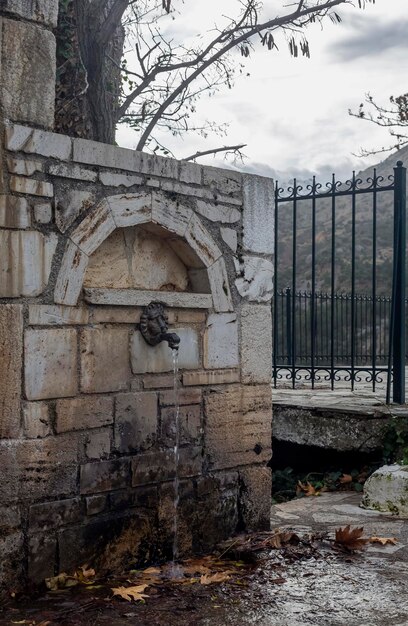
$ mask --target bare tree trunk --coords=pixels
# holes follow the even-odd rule
[[[118,4],[118,0],[60,0],[60,10],[57,34],[57,54],[58,58],[56,110],[56,130],[70,135],[113,144],[115,140],[115,122],[119,99],[121,80],[120,62],[122,57],[124,41],[124,33],[120,20],[113,21],[110,32],[101,37],[101,29],[107,22],[106,18],[113,6]]]

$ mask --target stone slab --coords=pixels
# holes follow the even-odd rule
[[[87,324],[89,320],[89,310],[84,307],[70,307],[54,305],[38,305],[34,304],[29,306],[29,324],[32,325],[48,326],[59,325],[79,325]]]
[[[122,186],[127,187],[131,187],[135,185],[141,185],[143,182],[143,178],[140,176],[129,174],[120,174],[112,172],[108,171],[101,171],[99,175],[99,179],[103,185],[113,187],[118,187]]]
[[[52,502],[38,503],[29,507],[29,529],[34,532],[41,531],[46,531],[66,525],[80,522],[82,517],[82,510],[80,498],[71,498]]]
[[[85,300],[93,304],[104,305],[135,306],[146,306],[153,300],[159,300],[167,306],[189,308],[212,308],[212,297],[210,294],[188,293],[180,292],[150,291],[130,289],[113,289],[91,288],[84,288]]]
[[[83,329],[80,334],[81,370],[81,388],[83,392],[88,393],[108,392],[126,390],[130,376],[129,347],[129,331],[125,328],[107,328],[99,329]]]
[[[50,32],[31,23],[3,18],[1,50],[2,78],[2,107],[3,115],[10,120],[31,123],[52,128],[54,120],[56,49],[55,36]]]
[[[44,402],[25,402],[23,406],[23,423],[24,433],[27,438],[33,439],[46,437],[52,434],[52,428],[50,420],[48,405]]]
[[[57,243],[57,237],[54,233],[46,236],[37,231],[25,230],[25,231],[4,230],[0,232],[0,297],[8,297],[13,298],[23,296],[37,296],[43,292],[48,282],[53,257]]]
[[[274,251],[274,182],[272,179],[253,175],[243,175],[243,245],[245,250],[252,252],[273,255]]]
[[[206,369],[229,368],[234,368],[239,366],[238,329],[237,318],[235,313],[220,313],[218,314],[211,314],[208,316],[206,328],[204,335],[204,366]]]
[[[236,386],[227,388],[221,393],[209,394],[205,399],[206,422],[205,437],[205,452],[208,457],[211,468],[216,469],[263,463],[267,463],[271,457],[271,445],[272,401],[270,385],[258,386]]]
[[[241,311],[241,357],[242,379],[245,384],[262,383],[270,383],[272,379],[272,320],[271,307],[268,305],[259,305],[243,304]]]
[[[238,171],[209,167],[205,167],[203,170],[203,183],[211,188],[218,194],[222,194],[233,197],[240,197],[242,188],[242,181],[243,175]]]
[[[133,307],[123,307],[115,306],[111,307],[105,306],[93,307],[91,314],[91,318],[93,323],[134,324],[139,323],[142,310],[141,308]]]
[[[98,172],[80,166],[76,164],[69,164],[63,163],[57,164],[53,163],[48,166],[47,170],[50,175],[58,177],[74,179],[90,182],[96,182],[98,176]]]
[[[86,254],[90,256],[115,229],[116,225],[113,219],[108,203],[104,199],[90,212],[74,230],[70,237],[73,242]]]
[[[22,387],[23,345],[23,305],[1,304],[0,309],[0,424],[0,438],[17,438],[20,433],[20,403]]]
[[[140,331],[135,331],[131,337],[131,361],[132,371],[134,374],[157,373],[172,371],[174,367],[173,360],[173,353],[165,340],[156,346],[150,346],[143,338]],[[178,352],[178,369],[192,369],[201,367],[200,348],[200,337],[196,330],[190,327],[169,329],[175,332],[180,336],[180,344]]]
[[[332,449],[340,451],[355,451],[370,452],[381,449],[384,435],[384,429],[387,423],[387,417],[373,418],[363,413],[353,413],[346,415],[341,411],[331,408],[310,409],[280,404],[274,404],[274,424],[273,429],[274,437],[280,440],[307,446],[315,446],[326,449]]]
[[[34,129],[16,124],[11,124],[6,127],[6,146],[9,151],[21,151],[27,153],[33,153],[43,156],[66,160],[70,158],[72,146],[72,141],[70,137],[46,131]]]
[[[36,172],[43,172],[44,168],[44,164],[42,161],[29,159],[20,159],[9,157],[7,160],[8,168],[9,172],[13,174],[25,176],[32,176]]]
[[[115,441],[115,446],[118,451],[122,453],[130,453],[135,451],[148,449],[156,443],[158,423],[158,398],[156,393],[152,392],[119,394],[116,398]]]
[[[77,335],[74,329],[30,329],[25,332],[24,345],[25,373],[25,391],[28,400],[36,400],[72,396],[76,395],[78,388],[77,363]]]
[[[237,208],[225,206],[202,200],[197,200],[196,203],[197,212],[206,218],[213,222],[218,222],[232,224],[239,222],[241,218],[241,212]]]
[[[216,260],[220,258],[222,253],[200,220],[196,215],[193,215],[185,232],[185,238],[190,245],[204,264],[207,268],[208,267],[214,264]]]
[[[180,166],[179,181],[189,184],[195,184],[200,185],[202,181],[202,172],[203,168],[199,165],[194,163],[190,163],[185,161],[181,161]]]
[[[54,295],[54,302],[72,306],[76,305],[82,288],[83,281],[88,264],[89,258],[74,242],[68,241],[64,254],[58,275]]]
[[[8,195],[2,194],[4,195],[0,195],[0,226],[6,228],[10,228],[25,229],[30,227],[31,223],[31,218],[30,211],[27,199],[25,198]]]
[[[93,191],[73,189],[71,185],[68,189],[66,185],[56,185],[55,202],[56,209],[55,214],[55,218],[56,224],[60,231],[64,233],[67,230],[80,214],[90,208],[94,202],[94,195]]]
[[[68,497],[77,492],[79,445],[78,438],[74,432],[61,435],[41,438],[9,441],[0,441],[0,467],[2,478],[2,494],[3,502],[31,502],[35,500]]]
[[[220,312],[226,312],[234,310],[225,262],[224,258],[219,258],[216,262],[207,269],[213,298],[213,306],[215,311]]]
[[[213,370],[190,372],[183,373],[182,378],[184,386],[213,385],[228,384],[235,383],[240,381],[240,371],[235,369],[225,369],[221,370]]]
[[[33,208],[34,210],[34,217],[35,221],[39,224],[49,224],[52,220],[53,213],[52,206],[51,202],[43,202],[39,203],[36,203]]]
[[[221,227],[220,232],[223,240],[234,253],[236,253],[238,244],[238,236],[237,231],[231,228]]]
[[[91,459],[100,460],[109,457],[112,445],[111,440],[112,436],[111,429],[106,429],[99,431],[92,431],[87,434],[87,438],[85,446],[85,452],[87,459]]]
[[[55,428],[58,433],[75,430],[99,428],[113,423],[113,396],[99,396],[93,395],[89,397],[81,397],[58,400],[56,403],[56,417]]]
[[[115,223],[118,228],[143,224],[151,221],[152,211],[152,197],[151,193],[141,192],[137,194],[124,194],[106,197],[106,200],[109,206]]]
[[[176,390],[174,389],[168,391],[164,391],[160,392],[160,406],[173,406],[176,404],[182,405],[186,405],[201,404],[202,398],[202,390],[199,388],[188,388],[186,389],[178,387]],[[172,376],[171,378],[174,385],[174,380]]]
[[[114,490],[115,489],[124,488],[129,485],[130,471],[130,460],[126,458],[109,461],[103,461],[96,463],[88,463],[80,466],[80,490],[81,494],[90,494]]]
[[[176,439],[176,415],[177,409],[179,416],[179,438],[181,445],[186,444],[199,444],[203,432],[202,427],[203,417],[201,407],[197,404],[193,405],[183,405],[178,408],[172,406],[161,409],[161,441],[165,446],[174,447]]]

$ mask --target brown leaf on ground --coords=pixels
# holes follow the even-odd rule
[[[364,530],[362,527],[360,528],[351,529],[350,525],[345,526],[347,527],[336,529],[335,536],[335,544],[349,551],[362,550],[369,540],[368,538],[364,538],[363,535]]]
[[[229,574],[231,573],[229,569],[228,571],[222,572],[217,572],[213,574],[203,574],[200,579],[200,584],[205,585],[207,585],[215,583],[222,583],[226,581],[230,578]]]
[[[133,600],[136,601],[142,601],[149,596],[143,593],[148,586],[149,585],[144,584],[138,585],[130,587],[123,587],[112,588],[113,595],[116,596],[116,595],[130,602]]]
[[[372,543],[378,543],[384,546],[385,545],[389,544],[394,545],[396,545],[398,541],[395,537],[393,538],[388,538],[373,536],[369,538],[369,542]]]
[[[303,492],[306,497],[312,496],[316,496],[319,495],[319,491],[317,491],[313,485],[309,482],[305,484],[298,480],[298,484],[296,490],[296,494],[299,495]]]
[[[349,474],[344,474],[340,477],[339,482],[342,484],[347,484],[353,482],[353,477]]]
[[[292,543],[298,544],[300,540],[298,536],[295,532],[287,531],[282,532],[278,531],[266,538],[263,543],[265,548],[273,548],[278,549],[285,545],[285,544]]]

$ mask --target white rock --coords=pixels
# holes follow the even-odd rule
[[[273,265],[269,260],[257,257],[243,256],[243,266],[236,262],[236,270],[244,275],[240,277],[234,282],[241,296],[247,298],[251,301],[258,302],[267,302],[271,300],[273,293],[273,279],[274,269]]]
[[[364,486],[364,494],[361,507],[386,512],[396,515],[403,518],[408,518],[408,466],[394,465],[389,466],[384,466],[375,471],[366,482]]]
[[[182,237],[184,237],[188,225],[193,216],[193,212],[182,204],[174,200],[168,198],[161,193],[157,192],[152,192],[152,220],[153,222],[162,226],[168,230]]]
[[[87,308],[66,306],[44,305],[33,304],[29,306],[29,325],[57,325],[59,326],[64,325],[87,324],[89,317],[89,311]]]
[[[238,239],[237,235],[237,231],[230,228],[222,227],[221,226],[220,230],[222,238],[224,241],[228,246],[234,253],[237,251]]]

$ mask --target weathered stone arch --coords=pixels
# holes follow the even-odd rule
[[[123,194],[107,197],[97,204],[71,233],[64,254],[55,289],[54,299],[56,303],[72,306],[76,305],[81,292],[84,278],[90,256],[115,229],[153,223],[182,238],[201,260],[207,271],[214,309],[219,312],[233,310],[229,285],[225,264],[221,250],[195,213],[189,208],[177,201],[169,199],[159,192],[148,191],[137,194]]]

